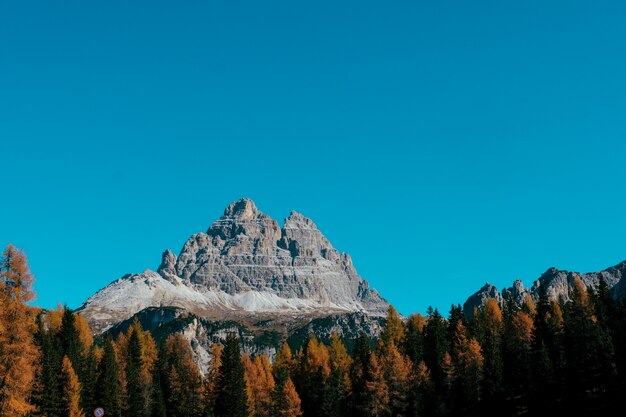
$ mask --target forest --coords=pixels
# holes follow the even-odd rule
[[[431,307],[424,316],[416,314],[404,319],[390,306],[379,340],[370,340],[362,334],[353,350],[348,351],[336,333],[327,346],[312,336],[294,353],[285,343],[272,359],[263,354],[252,357],[242,354],[238,338],[230,333],[223,344],[214,344],[209,368],[203,375],[196,365],[190,343],[180,334],[172,334],[160,344],[137,321],[123,334],[96,341],[84,319],[67,308],[44,310],[28,305],[33,298],[33,279],[25,254],[9,244],[2,256],[0,270],[0,416],[81,417],[91,415],[96,407],[102,407],[108,417],[367,417],[468,416],[611,415],[617,412],[626,384],[626,304],[613,300],[605,283],[601,281],[597,288],[589,290],[578,280],[568,303],[560,304],[541,293],[537,301],[527,297],[521,306],[508,299],[502,305],[490,298],[468,319],[457,304],[445,316]]]

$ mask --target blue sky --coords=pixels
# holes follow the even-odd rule
[[[461,302],[487,280],[501,288],[519,277],[529,284],[550,266],[586,272],[601,269],[626,259],[626,169],[626,4],[622,1],[473,1],[201,1],[0,1],[0,220],[0,245],[10,242],[26,250],[37,279],[38,304],[48,308],[62,301],[75,308],[98,289],[126,273],[157,267],[165,247],[178,252],[189,235],[208,228],[229,202],[243,196],[253,198],[260,209],[281,221],[293,208],[312,218],[338,249],[350,253],[360,274],[405,314],[433,305],[447,311],[452,302]]]

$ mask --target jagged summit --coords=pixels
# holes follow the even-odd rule
[[[474,308],[480,306],[485,299],[494,298],[501,303],[511,296],[516,303],[521,304],[527,295],[536,300],[539,296],[540,288],[544,287],[549,298],[564,302],[569,301],[574,287],[575,280],[580,279],[587,288],[596,288],[602,277],[616,298],[626,296],[626,260],[618,264],[598,272],[581,273],[558,269],[554,267],[549,268],[536,280],[530,288],[525,288],[521,280],[516,280],[511,288],[504,288],[501,292],[491,284],[487,284],[467,299],[463,306],[464,312],[468,316],[472,314]]]
[[[125,319],[144,308],[166,306],[183,307],[199,315],[221,317],[247,313],[264,314],[287,313],[315,315],[359,311],[374,315],[383,315],[388,303],[358,275],[349,255],[337,251],[321,232],[312,220],[295,211],[291,212],[281,228],[277,222],[257,208],[252,200],[244,198],[231,203],[220,218],[211,225],[206,233],[196,233],[186,241],[177,256],[170,250],[163,251],[161,263],[156,272],[149,271],[118,280],[101,290],[85,302],[81,309],[84,315],[102,328]]]

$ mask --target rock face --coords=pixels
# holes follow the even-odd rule
[[[213,223],[206,233],[197,233],[189,238],[177,257],[170,249],[163,253],[161,264],[155,273],[148,270],[141,274],[124,276],[98,292],[84,303],[79,310],[97,329],[103,330],[130,317],[134,314],[148,307],[181,307],[201,317],[223,319],[252,314],[256,315],[289,314],[316,317],[338,313],[361,312],[371,315],[383,315],[389,304],[358,275],[349,255],[337,251],[318,229],[312,221],[294,210],[281,228],[277,222],[259,210],[251,200],[241,199],[229,205],[220,219]]]
[[[583,273],[573,272],[551,268],[546,271],[536,280],[531,288],[525,288],[520,280],[516,280],[511,288],[503,289],[501,293],[492,285],[487,283],[464,303],[463,308],[465,316],[472,316],[474,308],[479,307],[488,298],[495,298],[501,304],[510,297],[520,306],[527,294],[537,301],[539,296],[540,288],[545,287],[547,296],[560,302],[568,302],[571,298],[575,280],[580,278],[587,288],[596,288],[602,276],[616,299],[626,297],[626,260],[616,265],[599,272]]]

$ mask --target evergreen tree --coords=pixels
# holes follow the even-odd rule
[[[567,361],[568,403],[574,410],[579,411],[587,405],[595,405],[613,382],[615,366],[613,360],[613,347],[608,331],[599,323],[582,281],[577,278],[572,293],[572,301],[567,304],[565,326],[565,349]]]
[[[502,342],[504,330],[504,320],[503,315],[497,300],[491,298],[484,301],[480,311],[477,324],[477,334],[484,358],[484,364],[483,368],[484,378],[484,388],[483,390],[486,402],[491,410],[497,414],[502,411],[503,391],[503,373]]]
[[[352,390],[349,396],[348,401],[350,412],[353,416],[361,417],[366,415],[365,405],[367,397],[366,392],[366,381],[368,377],[368,368],[371,351],[369,339],[365,333],[361,332],[357,339],[353,355],[353,360],[350,372],[350,378]]]
[[[121,391],[119,379],[115,348],[113,340],[110,336],[105,343],[103,355],[99,365],[99,370],[97,396],[97,404],[105,410],[107,416],[121,417]]]
[[[62,315],[61,327],[58,335],[63,354],[67,356],[73,365],[74,370],[82,382],[83,358],[83,350],[84,348],[79,331],[76,324],[76,319],[74,313],[69,308],[64,307]]]
[[[241,361],[239,339],[232,333],[227,336],[224,347],[222,357],[222,362],[218,378],[217,389],[215,403],[215,417],[247,417],[247,398],[244,377],[244,369]]]
[[[48,417],[60,417],[64,414],[61,401],[62,393],[61,381],[60,381],[62,357],[61,350],[56,337],[52,334],[52,330],[46,330],[44,322],[49,312],[38,315],[37,324],[38,329],[35,338],[37,344],[41,353],[41,367],[40,382],[36,396],[38,409],[40,415]]]
[[[167,416],[161,376],[163,372],[164,366],[159,358],[153,370],[153,374],[151,379],[150,398],[151,398],[150,405],[150,417],[165,417]]]
[[[81,392],[81,387],[77,376],[73,369],[71,362],[67,356],[64,355],[62,365],[63,397],[62,396],[64,415],[68,417],[85,417],[85,414],[81,406],[81,400],[80,396]]]
[[[144,389],[141,378],[141,370],[143,365],[142,356],[142,348],[139,334],[140,330],[136,328],[130,332],[128,340],[126,368],[126,375],[128,406],[128,411],[131,416],[139,416],[143,415],[145,406]]]
[[[441,368],[441,364],[445,353],[449,351],[448,332],[446,324],[442,317],[436,309],[429,308],[429,318],[425,327],[424,350],[424,360],[427,366],[431,371],[434,383],[439,390],[443,383],[443,376]]]
[[[404,353],[409,357],[415,366],[416,366],[422,361],[424,353],[424,329],[426,322],[425,318],[421,314],[417,313],[410,316],[406,323],[404,335],[403,348]]]

